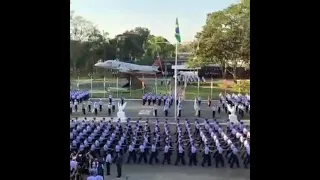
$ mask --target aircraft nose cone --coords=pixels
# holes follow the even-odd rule
[[[100,62],[97,63],[93,66],[97,67],[101,67],[102,63]]]

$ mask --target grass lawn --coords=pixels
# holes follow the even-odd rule
[[[212,100],[216,100],[219,99],[219,95],[220,93],[224,94],[225,92],[228,93],[239,93],[239,91],[234,91],[236,90],[232,88],[233,84],[233,82],[229,82],[227,87],[225,91],[225,89],[223,83],[223,81],[219,82],[215,82],[213,83],[212,92]],[[199,95],[203,100],[207,100],[210,95],[211,97],[211,83],[209,82],[205,82],[207,83],[200,83],[199,91]],[[194,100],[197,96],[198,98],[198,87],[197,83],[192,83],[192,84],[187,86],[185,93],[185,99],[190,99]],[[245,92],[240,92],[243,93],[247,93]]]

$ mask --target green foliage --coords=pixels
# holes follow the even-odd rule
[[[101,59],[105,60],[118,58],[123,61],[133,61],[138,64],[151,65],[158,54],[161,58],[174,57],[175,47],[164,38],[160,36],[155,36],[151,34],[149,29],[141,27],[137,27],[131,30],[126,31],[112,39],[109,38],[107,32],[102,32],[93,25],[93,23],[80,16],[75,16],[74,12],[70,10],[70,66],[72,70],[71,73],[74,77],[79,75],[82,76],[93,72],[97,73],[98,69],[93,66],[97,61]]]
[[[227,70],[226,67],[231,67],[232,71],[228,71],[234,76],[234,79],[236,79],[236,67],[239,66],[250,64],[250,0],[244,0],[240,3],[231,5],[227,8],[221,11],[210,13],[207,16],[206,24],[203,27],[202,31],[196,35],[197,41],[193,45],[193,51],[196,58],[191,59],[189,60],[191,65],[195,65],[195,61],[202,66],[209,64],[218,64],[222,68],[224,77]]]
[[[250,91],[250,81],[245,80],[243,81],[238,81],[238,83],[233,85],[232,90],[236,92],[240,92],[239,91],[242,93],[249,93]]]

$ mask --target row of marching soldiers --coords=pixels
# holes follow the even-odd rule
[[[93,102],[89,99],[86,104],[84,101],[80,104],[80,102],[76,100],[72,101],[70,101],[70,114],[72,114],[74,112],[78,112],[79,108],[79,105],[81,106],[81,110],[83,115],[86,115],[87,112],[89,112],[93,113],[97,116],[99,112],[102,112],[104,103],[101,98],[99,102]],[[109,116],[111,116],[112,112],[115,112],[116,106],[115,102],[112,97],[112,95],[109,95],[108,102],[108,109],[107,111]],[[120,101],[123,106],[124,103],[124,99],[125,98],[121,97]]]
[[[160,106],[161,104],[165,105],[167,101],[171,102],[171,104],[174,98],[174,95],[172,94],[168,95],[164,94],[162,94],[147,93],[142,96],[142,104],[145,105],[156,105]]]
[[[244,117],[245,112],[246,113],[250,113],[250,95],[247,94],[243,95],[239,93],[238,95],[234,94],[234,93],[231,95],[228,93],[224,95],[223,96],[220,92],[219,96],[219,100],[222,105],[222,107],[225,111],[226,113],[228,112],[227,107],[228,104],[232,105],[230,106],[235,106],[236,110],[241,117]]]
[[[147,120],[144,126],[137,121],[132,127],[129,119],[123,128],[119,120],[114,127],[112,121],[90,122],[83,122],[73,125],[70,134],[70,148],[81,153],[90,153],[94,158],[105,157],[107,169],[107,174],[110,174],[110,165],[117,160],[118,155],[128,153],[127,164],[132,160],[135,163],[146,163],[153,164],[153,161],[159,163],[158,155],[161,150],[164,152],[162,160],[162,164],[166,163],[171,164],[171,156],[175,149],[177,156],[175,166],[179,163],[185,164],[185,152],[189,152],[189,165],[197,165],[198,152],[203,154],[202,167],[206,164],[211,167],[211,159],[214,158],[216,167],[224,166],[224,159],[227,158],[231,168],[236,164],[239,168],[239,156],[244,158],[243,164],[246,168],[250,162],[250,134],[242,122],[238,125],[228,122],[228,127],[225,133],[217,121],[209,122],[207,119],[202,127],[196,119],[195,132],[192,132],[190,123],[187,119],[184,124],[185,128],[184,133],[182,127],[184,125],[177,121],[175,133],[171,133],[167,120],[164,125],[164,131],[160,131],[160,124],[157,119],[153,132]],[[242,156],[238,152],[244,148],[247,150]],[[151,150],[151,156],[147,157]],[[173,136],[176,139],[174,143]]]

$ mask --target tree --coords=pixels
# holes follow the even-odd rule
[[[236,4],[230,6],[224,10],[208,14],[207,17],[206,23],[201,32],[197,34],[196,39],[197,37],[198,44],[194,51],[197,57],[201,57],[199,60],[200,64],[204,65],[210,63],[219,64],[222,70],[223,78],[225,78],[226,72],[227,70],[232,74],[234,79],[236,79],[236,72],[237,66],[250,63],[250,0],[244,0],[242,3]],[[232,69],[233,70],[229,70],[228,67]]]

